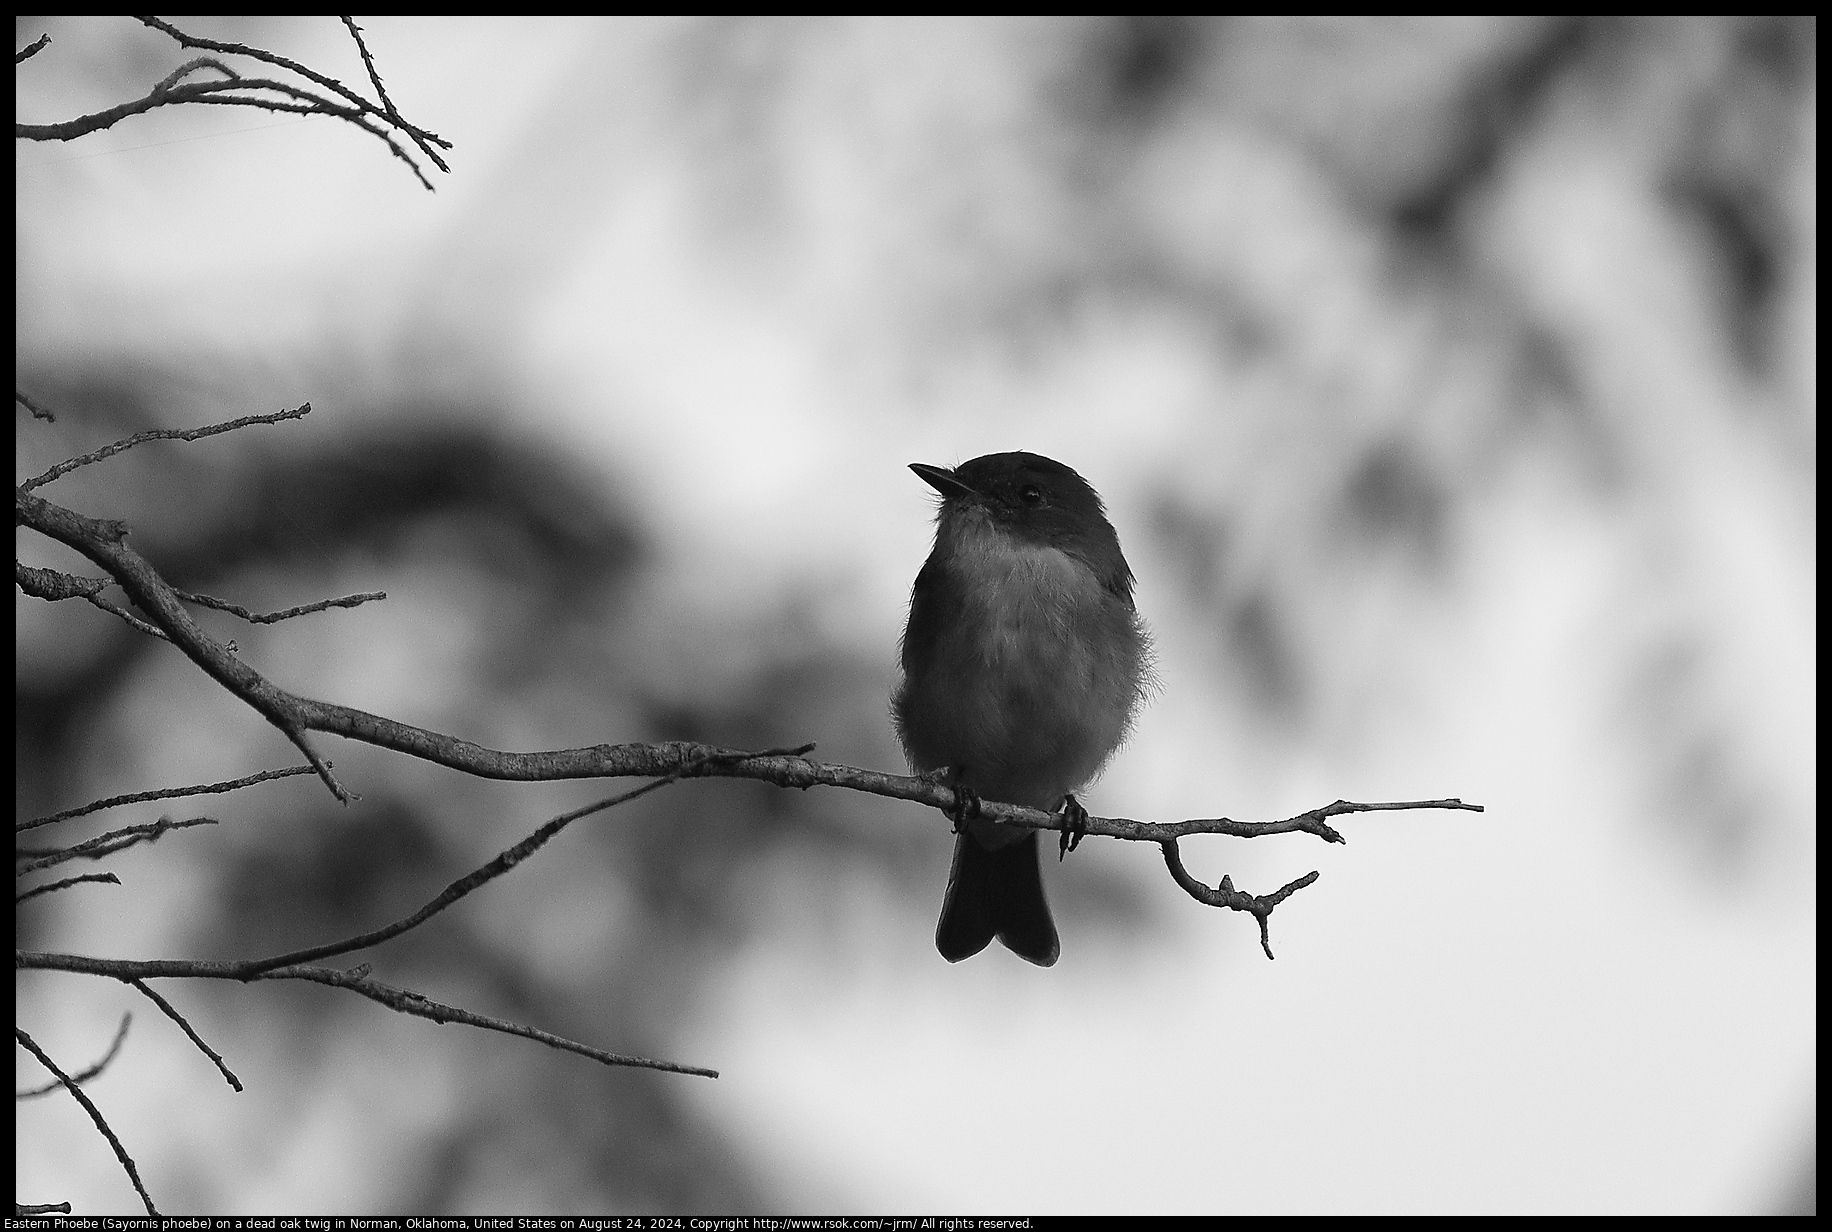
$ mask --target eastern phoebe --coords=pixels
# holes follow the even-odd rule
[[[902,682],[893,694],[892,711],[900,741],[914,770],[945,773],[965,795],[1050,810],[1081,811],[1071,793],[1091,780],[1126,736],[1149,681],[1147,633],[1131,598],[1134,579],[1097,493],[1072,468],[1037,454],[1014,452],[981,456],[952,469],[912,463],[911,469],[942,494],[934,549],[916,579],[901,648]],[[1041,884],[1036,831],[977,818],[964,809],[936,938],[937,950],[952,963],[976,954],[994,938],[1033,964],[1052,966],[1059,956],[1059,940]]]

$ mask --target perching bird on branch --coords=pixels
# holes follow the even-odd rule
[[[897,735],[915,771],[945,774],[960,796],[954,857],[936,937],[937,948],[951,963],[975,955],[995,937],[1020,957],[1044,967],[1056,963],[1061,948],[1041,882],[1036,831],[977,817],[979,797],[1086,817],[1072,793],[1093,778],[1126,736],[1149,681],[1147,633],[1132,601],[1133,577],[1098,494],[1073,469],[1036,453],[1014,452],[981,456],[952,469],[913,463],[911,469],[942,494],[934,549],[916,579],[900,654],[904,678],[892,699]]]

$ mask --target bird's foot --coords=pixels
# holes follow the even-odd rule
[[[946,769],[939,777],[954,793],[954,806],[946,812],[953,824],[953,833],[960,833],[966,821],[979,816],[981,809],[981,798],[978,793],[964,784],[965,766],[954,766]]]
[[[1088,812],[1071,793],[1066,795],[1059,811],[1064,817],[1066,824],[1059,837],[1059,863],[1070,852],[1076,849],[1087,833]]]

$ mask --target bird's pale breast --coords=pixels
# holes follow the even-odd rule
[[[1050,809],[1094,776],[1126,734],[1139,697],[1143,650],[1142,635],[1131,602],[1104,586],[1087,564],[1056,547],[1023,542],[978,519],[955,537],[953,552],[930,563],[941,568],[932,597],[945,617],[919,676],[908,675],[896,703],[900,732],[917,769],[964,766],[966,784],[987,798]]]

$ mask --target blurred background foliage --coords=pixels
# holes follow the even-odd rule
[[[409,1019],[316,988],[168,988],[252,1088],[233,1099],[150,1012],[97,1090],[167,1211],[1371,1210],[1811,1209],[1812,1174],[1816,26],[1813,19],[1071,19],[374,20],[366,28],[397,105],[459,146],[435,199],[356,132],[191,113],[149,116],[73,146],[21,148],[17,184],[18,381],[60,418],[17,425],[20,474],[132,432],[315,403],[305,422],[137,451],[62,479],[42,494],[92,516],[120,517],[171,582],[263,609],[369,589],[388,601],[257,628],[201,616],[280,685],[506,749],[681,738],[755,747],[818,741],[824,759],[897,769],[885,708],[903,599],[925,548],[925,501],[901,465],[1028,447],[1075,464],[1109,498],[1157,636],[1164,690],[1094,803],[1129,816],[1280,815],[1335,799],[1462,795],[1492,808],[1383,862],[1384,820],[1273,920],[1278,978],[1254,964],[1251,922],[1192,918],[1147,851],[1101,851],[1047,871],[1075,972],[1045,990],[998,957],[943,971],[928,942],[947,864],[946,823],[853,794],[690,782],[576,826],[552,850],[429,926],[368,956],[388,982],[602,1046],[725,1069],[719,1090]],[[494,785],[355,746],[326,749],[363,801],[343,810],[303,778],[164,812],[222,819],[115,860],[127,883],[37,899],[18,918],[20,945],[136,956],[246,957],[392,920],[603,784]],[[17,600],[16,803],[22,819],[116,792],[230,777],[289,761],[286,743],[170,652],[92,608]],[[18,71],[21,120],[64,119],[138,94],[180,62],[169,42],[118,18],[18,18],[15,42],[55,41]],[[18,1197],[127,1210],[126,1180],[65,1099],[21,1105]],[[20,981],[18,1015],[69,1069],[101,1049],[131,993],[38,974]],[[1400,1081],[1401,1121],[1464,1127],[1474,1163],[1424,1130],[1392,1172],[1394,1090],[1332,1081],[1293,1024],[1342,1016],[1369,1037],[1348,1053]],[[1348,1161],[1335,1175],[1180,1106],[1270,1108],[1297,1071],[1329,1091],[1291,1100],[1291,1136],[1338,1129]],[[217,17],[185,27],[289,54],[356,85],[361,71],[335,22]],[[1420,1023],[1460,1020],[1496,1050],[1444,1063],[1524,1087],[1478,1097],[1403,1078]],[[1640,1146],[1568,1176],[1569,1118],[1593,1098]],[[1195,1160],[1166,1188],[1088,1138],[1095,1131],[1179,1140]],[[1150,1039],[1221,1059],[1265,1048],[1264,1074],[1128,1067],[1125,1046]],[[1233,849],[1203,874],[1268,889],[1326,857]],[[1639,1081],[1722,1127],[1679,1143]],[[1762,1003],[1733,984],[1739,946],[1764,953]],[[1738,1002],[1697,1038],[1674,1024],[1696,1002]],[[1724,898],[1766,931],[1736,935],[1698,900]],[[1622,1054],[1595,1041],[1672,1031],[1672,1047]],[[1754,1017],[1757,1073],[1722,1061]],[[96,572],[27,537],[25,563]],[[1321,966],[1325,952],[1383,986],[1370,991]],[[998,1167],[1002,1151],[1079,1163]],[[1405,922],[1470,946],[1442,953]],[[993,1046],[1047,1058],[1035,1076]]]

